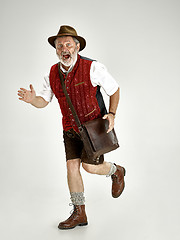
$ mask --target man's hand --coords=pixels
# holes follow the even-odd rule
[[[47,106],[49,102],[47,102],[44,98],[40,96],[36,96],[35,90],[34,89],[32,85],[30,85],[30,91],[23,88],[20,88],[19,92],[18,90],[18,94],[20,97],[19,99],[24,102],[29,103],[33,106],[39,108],[43,108]]]
[[[23,88],[20,88],[19,92],[18,90],[18,96],[20,96],[19,100],[21,100],[27,103],[32,103],[36,96],[35,90],[34,89],[32,85],[30,85],[30,91]]]
[[[105,115],[104,114],[103,119],[107,119],[109,122],[109,127],[107,133],[109,133],[114,127],[114,122],[115,116],[112,114],[110,113]]]

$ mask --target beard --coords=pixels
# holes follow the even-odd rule
[[[66,51],[61,52],[61,55],[59,55],[57,54],[58,57],[60,61],[60,63],[66,67],[70,67],[74,62],[77,56],[78,52],[77,47],[75,47],[74,52],[70,53],[68,50]]]

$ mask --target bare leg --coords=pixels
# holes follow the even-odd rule
[[[109,172],[111,168],[111,163],[107,162],[104,161],[103,164],[95,165],[90,164],[82,163],[83,168],[88,172],[93,174],[104,175],[108,175]]]
[[[72,192],[84,192],[84,187],[82,177],[80,171],[80,159],[75,159],[71,160],[68,160],[67,163],[67,177],[70,194]]]
[[[97,174],[102,175],[111,176],[112,182],[112,195],[114,198],[118,198],[122,193],[124,189],[125,184],[124,180],[125,172],[126,172],[124,168],[122,167],[121,166],[106,162],[102,162],[104,163],[99,165],[94,165],[83,163],[82,164],[83,168],[88,172],[93,174]]]
[[[74,205],[74,210],[71,215],[68,219],[64,221],[59,223],[58,228],[61,229],[71,229],[76,227],[77,226],[84,226],[88,224],[87,218],[85,210],[84,197],[84,188],[82,178],[80,172],[80,159],[74,159],[72,160],[68,160],[67,163],[67,177],[69,189],[71,197],[72,204]]]

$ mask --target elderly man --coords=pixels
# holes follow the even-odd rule
[[[101,117],[109,121],[109,127],[108,132],[114,128],[114,120],[119,100],[119,86],[113,78],[108,72],[103,64],[81,56],[77,53],[85,48],[86,42],[84,38],[78,35],[75,29],[69,26],[61,26],[57,35],[48,38],[48,42],[56,49],[56,53],[60,62],[60,69],[64,77],[66,88],[77,113],[81,123]],[[85,208],[84,186],[80,170],[80,164],[88,173],[111,176],[112,182],[112,196],[115,198],[119,197],[123,191],[124,187],[124,183],[125,169],[122,167],[113,163],[103,161],[105,156],[101,156],[98,165],[89,164],[77,126],[65,98],[60,81],[60,78],[58,72],[58,64],[54,64],[51,68],[49,75],[45,76],[44,87],[37,97],[33,85],[30,85],[30,91],[22,88],[18,91],[19,99],[38,108],[42,108],[48,105],[54,94],[58,100],[62,114],[63,134],[65,148],[67,168],[67,177],[71,200],[74,207],[74,210],[70,217],[65,221],[59,223],[59,229],[70,229],[79,226],[83,226],[88,224]],[[100,90],[101,86],[109,97],[110,95],[109,107],[109,111],[107,112]]]

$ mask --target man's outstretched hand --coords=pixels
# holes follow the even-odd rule
[[[20,90],[18,90],[18,95],[20,98],[18,99],[27,103],[32,103],[36,96],[35,90],[34,89],[32,85],[30,85],[30,90],[27,90],[23,88],[20,88]]]

